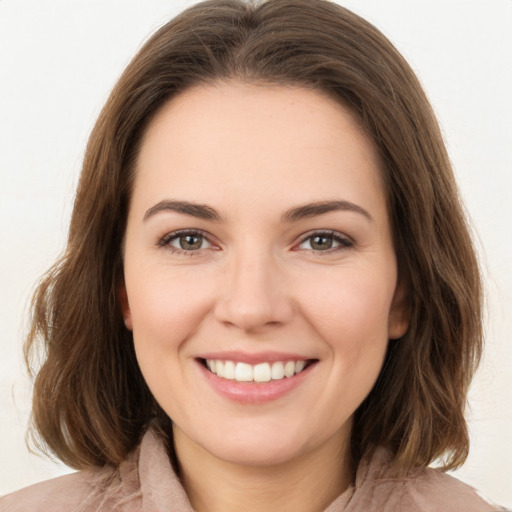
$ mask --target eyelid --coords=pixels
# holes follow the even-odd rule
[[[201,229],[189,228],[185,228],[169,232],[157,239],[156,247],[166,248],[176,254],[194,255],[207,250],[219,250],[220,248],[213,235]],[[352,247],[355,243],[350,237],[336,230],[324,229],[316,229],[305,233],[301,236],[299,240],[292,248],[293,251],[306,250],[318,254],[331,253]],[[184,235],[198,236],[206,240],[210,245],[210,247],[194,250],[187,250],[181,249],[171,246],[170,242]],[[325,250],[301,249],[300,245],[314,236],[319,236],[330,237],[340,245]]]
[[[185,228],[169,232],[157,239],[156,246],[158,247],[165,248],[176,254],[194,255],[206,250],[219,250],[219,245],[214,240],[214,236],[204,230],[192,228]],[[171,246],[171,241],[175,240],[175,239],[185,235],[198,236],[206,240],[210,245],[210,247],[196,250],[187,250],[181,249]]]
[[[294,245],[293,250],[308,250],[317,254],[326,254],[350,248],[355,245],[355,242],[348,236],[336,230],[322,229],[312,230],[302,235],[301,236],[299,241]],[[315,236],[333,237],[331,238],[340,244],[335,247],[324,250],[325,251],[310,249],[300,249],[300,246],[306,241]]]

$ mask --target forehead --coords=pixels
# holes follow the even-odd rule
[[[271,198],[292,202],[332,199],[339,199],[339,195],[350,195],[352,200],[370,202],[383,195],[378,156],[373,143],[363,132],[350,112],[336,101],[319,92],[301,87],[258,85],[235,82],[227,82],[210,86],[199,86],[189,89],[172,99],[162,107],[150,124],[144,135],[136,168],[135,192],[143,190],[148,196],[152,192],[185,195],[186,199],[217,203],[235,194],[250,199],[263,192],[265,201]]]

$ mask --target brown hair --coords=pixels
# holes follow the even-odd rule
[[[173,96],[193,85],[234,78],[255,83],[291,84],[320,90],[349,108],[379,150],[401,279],[408,285],[410,328],[401,339],[390,342],[386,359],[375,387],[355,413],[352,441],[353,456],[356,464],[364,451],[375,445],[390,446],[400,473],[444,457],[444,468],[455,468],[465,460],[468,450],[468,436],[464,415],[467,391],[481,351],[481,292],[478,266],[451,167],[435,117],[415,75],[396,49],[375,27],[349,11],[326,0],[276,0],[249,3],[237,0],[210,0],[191,7],[157,31],[134,58],[117,83],[96,124],[88,144],[74,206],[66,252],[41,282],[34,298],[32,326],[25,347],[28,362],[39,344],[45,348],[45,360],[35,379],[33,421],[40,443],[69,465],[78,468],[120,463],[139,441],[150,421],[168,429],[169,421],[152,396],[137,366],[131,333],[125,328],[120,310],[118,291],[123,278],[121,247],[125,228],[134,168],[143,132],[158,109]]]

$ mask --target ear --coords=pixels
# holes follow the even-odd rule
[[[128,330],[132,331],[133,327],[131,313],[125,284],[123,280],[118,289],[118,296],[125,325]]]
[[[408,330],[410,319],[410,312],[409,308],[407,288],[404,282],[400,278],[395,289],[395,290],[390,310],[388,324],[388,339],[397,339],[403,336]]]

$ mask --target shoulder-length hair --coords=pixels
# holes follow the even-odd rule
[[[446,468],[456,468],[466,459],[469,444],[464,412],[468,387],[482,350],[481,289],[478,265],[454,177],[436,119],[415,75],[393,45],[372,25],[346,9],[326,0],[277,0],[253,2],[238,0],[210,0],[191,7],[158,30],[139,51],[122,75],[102,111],[89,139],[77,192],[65,255],[49,270],[34,296],[32,322],[25,349],[28,362],[37,354],[36,347],[44,346],[44,362],[36,376],[33,403],[33,430],[37,442],[73,468],[119,464],[136,445],[151,421],[168,430],[169,420],[155,402],[138,368],[131,333],[124,327],[118,294],[123,279],[122,246],[133,181],[133,170],[145,128],[164,103],[190,86],[233,79],[251,82],[301,86],[323,92],[350,109],[379,152],[400,277],[407,284],[410,325],[402,339],[390,341],[387,356],[376,385],[355,413],[351,446],[355,464],[370,447],[383,444],[391,449],[396,467],[402,473],[415,466],[425,466],[440,458]]]

